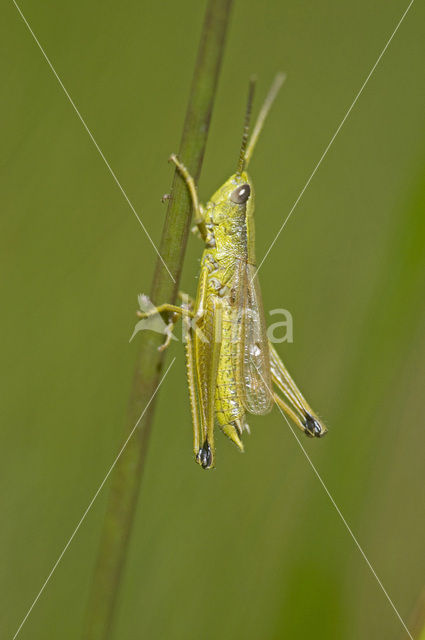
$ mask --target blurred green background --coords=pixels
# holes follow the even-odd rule
[[[5,4],[1,29],[2,55],[0,273],[2,340],[1,427],[0,636],[11,638],[119,450],[138,344],[128,342],[134,325],[137,293],[149,290],[156,255],[14,7],[11,1]],[[331,431],[324,441],[302,441],[400,613],[407,622],[425,582],[424,512],[425,130],[424,4],[416,1],[260,272],[266,310],[285,306],[294,316],[294,343],[279,346],[282,358]],[[406,638],[403,628],[278,411],[250,420],[252,432],[243,456],[219,433],[216,471],[204,474],[192,460],[191,428],[182,345],[174,342],[168,357],[177,356],[160,396],[113,638],[333,639]],[[277,70],[285,70],[289,77],[265,127],[250,169],[256,187],[258,259],[263,256],[406,7],[407,1],[310,2],[245,0],[235,3],[200,186],[204,201],[234,170],[238,153],[248,77],[258,74],[257,108]],[[172,172],[166,157],[178,148],[204,10],[204,2],[23,2],[21,8],[156,243],[159,239],[165,210],[159,199],[170,187]],[[79,638],[107,497],[105,487],[19,635],[21,639]],[[181,287],[194,293],[201,245],[191,237]]]

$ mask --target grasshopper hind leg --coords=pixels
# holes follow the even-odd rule
[[[195,457],[195,461],[205,470],[210,469],[214,467],[214,436],[213,432],[214,426],[213,416],[210,404],[205,396],[205,391],[199,383],[198,358],[197,347],[194,334],[196,333],[191,323],[190,316],[186,315],[183,319],[185,327],[186,363],[187,375],[193,430],[193,449]],[[211,386],[215,386],[216,364],[216,357],[213,356],[210,363]],[[217,334],[213,342],[213,354],[217,349]],[[192,311],[194,303],[189,301],[187,305]],[[217,331],[216,325],[214,330]]]
[[[322,437],[327,434],[327,429],[323,427],[319,420],[310,414],[306,414],[304,421],[304,427],[306,435],[310,437]]]
[[[201,465],[203,469],[208,469],[212,467],[213,459],[213,455],[211,447],[207,439],[206,439],[203,444],[202,448],[199,449],[196,455],[196,461]]]
[[[301,430],[309,437],[322,437],[327,433],[327,429],[311,408],[301,393],[285,367],[271,343],[269,343],[272,380],[277,389],[284,396],[284,400],[279,393],[274,392],[273,397],[276,403],[282,410],[297,426]]]

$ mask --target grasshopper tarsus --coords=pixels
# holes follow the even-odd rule
[[[171,342],[173,335],[173,330],[175,325],[177,321],[177,314],[174,314],[165,328],[164,331],[166,338],[162,345],[158,346],[158,351],[162,352],[163,351],[167,349]]]

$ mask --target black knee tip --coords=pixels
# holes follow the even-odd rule
[[[325,428],[323,428],[319,421],[311,415],[307,414],[305,418],[304,424],[305,432],[308,437],[321,437],[325,435],[327,431]]]
[[[212,451],[210,445],[206,439],[202,447],[199,451],[197,457],[198,462],[201,464],[202,468],[207,469],[211,467],[212,461]]]

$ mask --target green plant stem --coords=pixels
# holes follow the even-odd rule
[[[159,383],[163,362],[163,354],[157,350],[164,337],[151,332],[141,332],[140,337],[140,352],[133,382],[124,441],[145,410],[144,414],[115,467],[111,479],[110,495],[88,604],[83,633],[84,640],[106,640],[110,635],[133,521],[140,487],[157,396],[152,397]],[[211,114],[221,63],[232,0],[209,0],[207,6],[179,154],[193,176],[198,180],[206,144]],[[158,257],[150,294],[151,300],[158,303],[175,301],[185,252],[191,216],[191,204],[186,186],[176,170],[159,249],[161,255],[174,277],[174,283]]]

